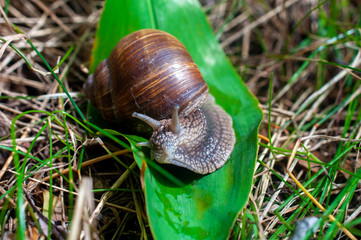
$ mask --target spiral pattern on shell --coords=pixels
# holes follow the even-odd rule
[[[110,55],[108,59],[104,60],[96,69],[93,75],[90,76],[85,84],[85,91],[92,104],[99,109],[105,119],[109,121],[118,121],[131,118],[132,112],[140,112],[158,120],[170,118],[175,105],[180,106],[180,116],[185,116],[190,114],[197,110],[205,100],[208,94],[208,87],[203,79],[199,70],[187,50],[182,43],[173,36],[163,31],[151,29],[143,29],[128,35],[122,38]]]

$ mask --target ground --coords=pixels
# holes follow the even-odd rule
[[[230,238],[281,239],[289,237],[297,221],[311,216],[323,219],[315,237],[344,239],[360,236],[360,150],[361,126],[360,95],[360,1],[300,1],[294,0],[260,1],[221,1],[203,0],[201,3],[217,38],[235,68],[252,92],[259,100],[264,116],[259,132],[259,149],[253,187],[248,204],[237,220]],[[103,5],[102,1],[83,0],[75,1],[53,0],[37,0],[25,1],[0,1],[2,9],[0,23],[0,144],[0,176],[1,236],[12,237],[18,225],[15,210],[21,203],[12,190],[18,182],[19,163],[27,162],[26,167],[32,173],[24,181],[23,192],[29,220],[36,213],[38,221],[29,221],[25,231],[29,238],[36,239],[40,229],[50,228],[53,239],[61,239],[66,232],[73,208],[77,209],[75,202],[76,192],[86,198],[96,197],[95,206],[102,205],[103,209],[88,234],[106,239],[113,236],[129,239],[152,237],[149,228],[139,217],[145,219],[144,201],[140,179],[116,161],[109,167],[100,156],[105,155],[107,150],[114,152],[120,150],[115,146],[104,146],[102,140],[89,137],[79,121],[73,118],[76,112],[69,100],[53,95],[63,91],[49,72],[44,62],[27,40],[31,42],[55,71],[82,111],[86,110],[86,99],[81,92],[83,84],[88,75],[88,65],[94,36]],[[108,189],[121,175],[125,178],[116,188],[133,189],[108,193],[101,198],[103,192],[78,191],[79,178],[93,177],[93,186],[88,185],[88,189]],[[120,156],[123,162],[138,172],[130,153],[122,150]],[[16,154],[12,150],[12,134],[16,136],[17,150],[30,154],[25,156]],[[94,161],[79,163],[74,156],[85,155]],[[54,210],[53,223],[49,224],[46,217],[49,208]],[[48,206],[49,198],[54,198],[54,206]],[[54,159],[50,165],[40,162],[49,159]],[[11,23],[15,24],[24,34],[19,33]],[[304,194],[302,187],[306,188],[311,196]],[[16,125],[11,122],[18,117]],[[102,203],[105,197],[108,204]],[[69,172],[69,164],[73,170]]]

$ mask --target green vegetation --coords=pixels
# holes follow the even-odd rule
[[[357,1],[344,0],[271,2],[267,1],[200,1],[213,31],[213,36],[204,15],[196,1],[175,5],[168,1],[146,1],[141,8],[138,1],[113,1],[122,4],[121,9],[109,15],[104,13],[98,27],[103,1],[24,1],[11,0],[1,5],[0,52],[0,209],[0,237],[5,238],[31,239],[43,234],[49,239],[63,239],[71,229],[71,239],[78,239],[79,234],[107,239],[149,239],[171,235],[175,238],[203,239],[207,236],[212,239],[284,239],[292,235],[297,222],[308,217],[317,217],[316,227],[304,231],[306,239],[357,239],[361,237],[360,193],[361,163],[360,151],[361,127],[360,34],[361,10]],[[173,34],[185,44],[201,71],[218,103],[232,115],[237,135],[237,144],[231,160],[226,166],[213,174],[195,180],[189,184],[163,170],[151,171],[148,166],[158,168],[135,144],[144,138],[124,135],[106,125],[101,126],[92,114],[81,91],[82,84],[98,63],[107,56],[119,38],[137,29],[150,27],[162,29]],[[259,99],[264,115],[257,139],[258,124],[261,116],[255,98]],[[218,46],[217,39],[241,79],[237,75]],[[218,64],[209,67],[210,59]],[[226,207],[232,214],[225,214]],[[164,184],[164,179],[173,183]],[[256,158],[257,141],[259,150]]]

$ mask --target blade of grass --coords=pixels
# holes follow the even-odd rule
[[[50,169],[49,174],[50,178],[49,185],[49,193],[48,212],[48,228],[47,239],[51,239],[52,228],[52,224],[53,204],[53,180],[52,176],[53,170],[53,151],[52,134],[52,130],[51,126],[52,118],[48,117],[47,120],[48,125],[49,141],[49,151],[50,157],[49,155],[50,162],[49,160]]]
[[[18,174],[16,176],[16,207],[17,227],[16,233],[17,239],[24,240],[26,239],[25,233],[26,229],[26,218],[24,200],[24,195],[23,191],[22,186],[24,180],[24,176],[21,171],[19,155],[18,152],[14,151],[13,154],[13,160],[15,168],[15,170]],[[17,144],[15,140],[16,139],[15,128],[15,124],[17,120],[21,116],[16,116],[13,120],[11,124],[11,134],[13,149],[17,149]]]
[[[302,140],[300,139],[298,139],[295,144],[293,151],[289,159],[288,164],[286,170],[289,175],[296,184],[307,196],[315,205],[325,213],[327,212],[325,208],[313,197],[289,170],[289,168],[295,157],[297,149],[298,149],[300,145]],[[336,223],[336,224],[349,238],[353,240],[357,240],[357,238],[345,228],[342,224],[337,221],[333,215],[329,214],[327,216],[331,221]]]

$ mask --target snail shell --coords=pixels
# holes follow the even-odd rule
[[[105,120],[121,122],[128,119],[132,116],[141,120],[153,128],[153,133],[149,141],[138,145],[150,147],[152,158],[161,163],[171,164],[186,168],[200,174],[205,174],[213,172],[224,165],[232,152],[235,141],[235,135],[232,126],[232,119],[220,106],[216,105],[212,96],[208,95],[208,87],[202,77],[200,72],[183,44],[171,35],[162,31],[150,29],[144,29],[133,33],[125,37],[120,41],[107,59],[101,62],[94,72],[88,79],[84,85],[85,92],[92,104],[96,106]]]
[[[171,35],[162,31],[149,29],[145,29],[133,33],[125,37],[120,41],[107,59],[101,62],[85,85],[85,91],[92,104],[99,109],[104,119],[110,121],[120,121],[131,118],[132,112],[140,112],[158,120],[170,118],[175,105],[179,106],[181,115],[188,115],[200,107],[208,95],[208,87],[202,77],[200,72],[183,44]]]

